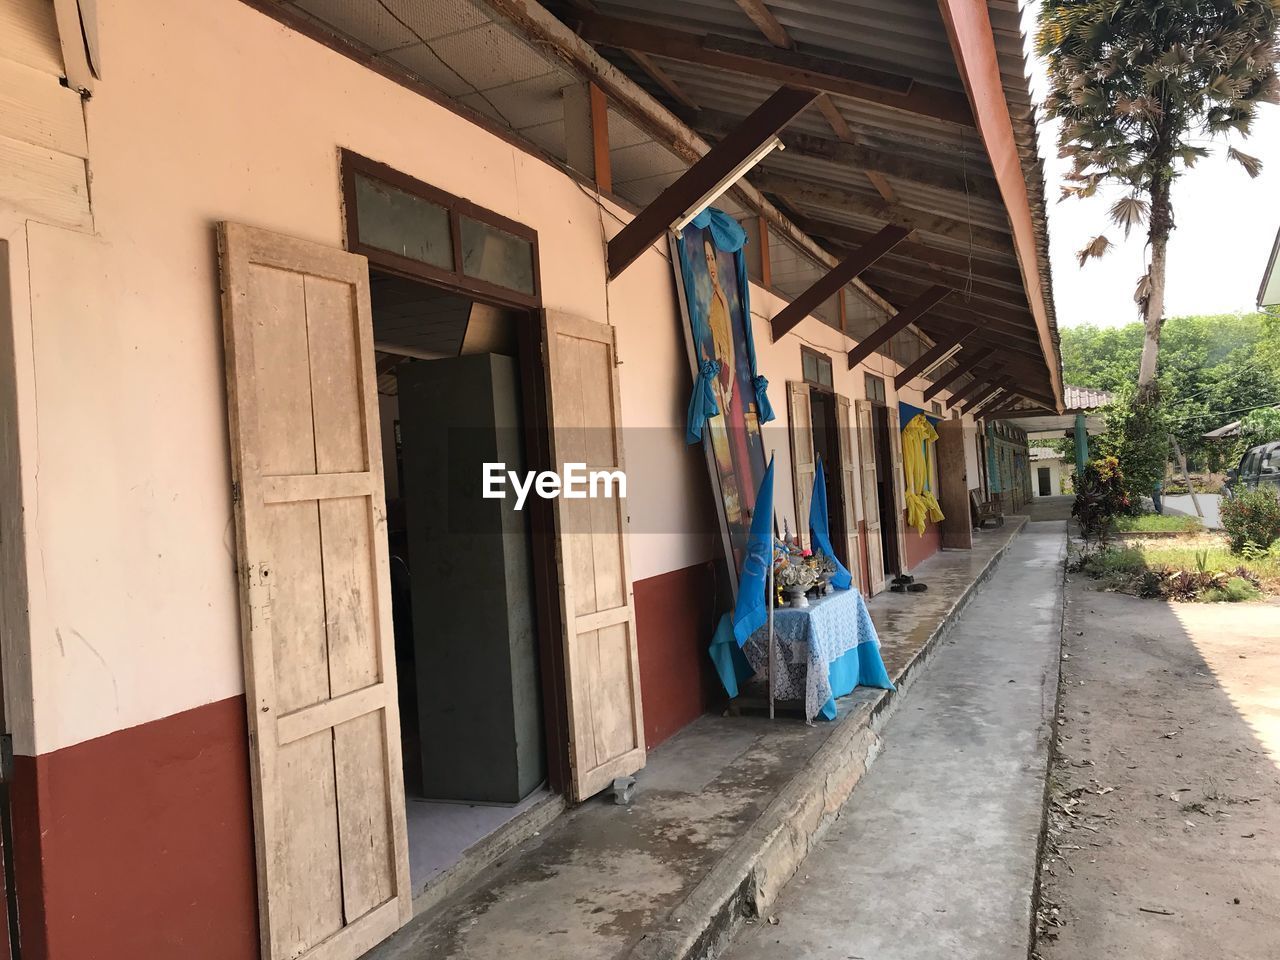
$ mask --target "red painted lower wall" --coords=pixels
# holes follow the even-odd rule
[[[707,652],[715,624],[717,593],[713,564],[703,563],[633,583],[643,712],[647,747],[652,749],[721,701],[724,696]]]
[[[927,523],[923,537],[913,528],[905,525],[906,521],[905,512],[901,521],[904,525],[908,568],[913,571],[917,565],[935,554],[941,548],[941,536],[939,524],[934,523]]]
[[[35,757],[16,757],[13,791],[14,855],[23,960],[254,960],[259,956],[255,869],[244,698],[236,697]]]

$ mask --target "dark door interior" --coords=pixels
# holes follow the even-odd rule
[[[889,432],[888,409],[878,405],[872,407],[875,427],[876,470],[884,570],[887,575],[896,575],[900,569],[897,544],[897,525],[899,521],[892,483],[892,462]]]
[[[1038,483],[1040,496],[1048,496],[1051,494],[1050,469],[1047,467],[1038,467]]]
[[[823,462],[828,509],[828,526],[833,548],[837,558],[847,567],[850,561],[847,555],[848,531],[841,479],[841,457],[835,395],[816,389],[810,389],[815,454]]]

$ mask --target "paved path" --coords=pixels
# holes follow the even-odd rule
[[[816,852],[810,855],[772,909],[773,922],[754,922],[724,955],[732,960],[850,960],[1026,960],[1031,923],[1030,898],[1034,877],[1060,648],[1064,525],[1060,522],[1031,523],[1011,547],[993,577],[969,607],[884,728],[885,747]]]
[[[1204,513],[1203,521],[1206,527],[1213,529],[1220,529],[1221,525],[1219,507],[1222,497],[1217,494],[1198,494],[1197,498]],[[1195,506],[1190,495],[1170,495],[1163,498],[1163,503],[1166,513],[1190,516],[1196,516]]]

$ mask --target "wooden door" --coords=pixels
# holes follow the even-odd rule
[[[969,493],[964,442],[964,424],[960,419],[942,420],[937,427],[938,437],[935,447],[939,489],[937,493],[944,515],[941,525],[941,547],[954,549],[970,549],[972,545],[972,526],[968,499]]]
[[[875,442],[874,410],[871,401],[859,400],[854,403],[857,429],[858,453],[861,476],[862,509],[868,561],[868,572],[867,581],[869,594],[874,596],[885,589],[884,561],[879,510]]]
[[[816,460],[814,450],[814,433],[809,385],[803,382],[787,381],[788,415],[792,460],[794,495],[796,510],[796,532],[803,547],[810,548],[809,516],[816,470]]]
[[[249,721],[262,952],[264,960],[347,960],[358,957],[410,919],[411,907],[383,489],[367,265],[364,257],[232,223],[219,224],[233,486],[237,530],[246,695]]]
[[[845,531],[832,531],[832,537],[844,535],[846,539],[848,561],[846,565],[852,575],[855,586],[864,582],[859,574],[860,556],[857,521],[856,492],[858,488],[856,443],[849,399],[837,394],[837,431],[840,462],[840,487],[844,501]]]
[[[572,791],[577,800],[589,798],[618,778],[643,768],[646,759],[631,577],[629,571],[626,500],[619,498],[560,499],[555,500],[558,574],[560,578],[569,728]],[[545,339],[548,364],[548,406],[553,464],[563,473],[566,463],[586,464],[585,470],[623,471],[624,465],[614,332],[613,327],[549,311],[545,315]]]
[[[898,569],[900,574],[908,574],[909,568],[906,551],[905,478],[903,467],[901,426],[898,409],[894,406],[886,409],[889,435],[891,464],[889,480],[893,496],[898,559]]]

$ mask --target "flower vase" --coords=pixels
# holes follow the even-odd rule
[[[787,589],[788,607],[796,609],[808,608],[809,604],[805,591],[802,587],[792,587]]]

